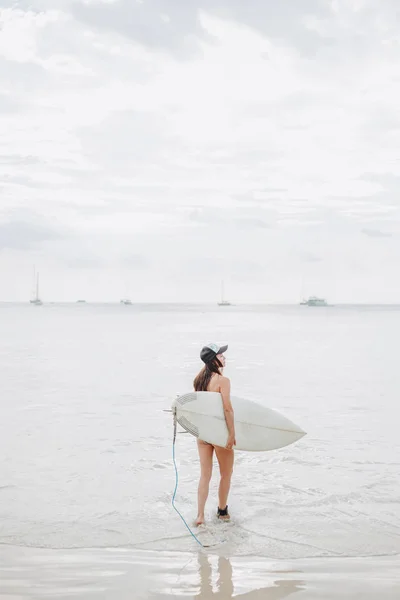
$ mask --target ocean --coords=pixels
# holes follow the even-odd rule
[[[42,306],[0,304],[0,542],[2,546],[67,549],[105,548],[177,552],[197,551],[196,544],[170,505],[176,479],[172,462],[172,416],[167,412],[174,397],[191,390],[193,377],[201,367],[199,351],[206,342],[228,343],[226,374],[231,380],[233,394],[256,400],[283,413],[307,431],[307,436],[289,447],[266,453],[237,452],[230,500],[231,524],[221,524],[215,519],[218,477],[216,468],[207,509],[208,525],[198,534],[201,542],[212,545],[216,554],[233,557],[259,556],[274,560],[388,556],[400,554],[400,467],[399,406],[400,372],[398,356],[400,333],[400,307],[366,307],[242,306],[46,304]],[[179,474],[177,505],[190,525],[196,514],[196,498],[199,469],[195,439],[187,434],[178,434],[176,450]]]

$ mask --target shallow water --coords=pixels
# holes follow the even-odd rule
[[[200,346],[211,340],[229,343],[227,374],[231,377],[233,393],[259,401],[282,412],[305,429],[309,434],[295,445],[269,453],[237,453],[230,509],[234,519],[229,525],[215,522],[217,476],[213,482],[209,504],[209,525],[198,535],[204,543],[216,544],[214,552],[226,555],[257,555],[284,559],[327,556],[374,556],[400,553],[400,440],[398,435],[400,374],[397,349],[400,336],[400,310],[395,307],[336,307],[324,308],[292,307],[227,307],[72,305],[17,306],[0,304],[0,440],[0,543],[59,548],[100,547],[134,547],[152,550],[187,551],[197,546],[170,505],[175,479],[171,458],[172,430],[171,415],[164,412],[175,395],[190,390],[193,377],[201,365],[198,356]],[[177,452],[180,479],[177,504],[189,522],[194,518],[198,469],[195,441],[190,435],[178,435]]]

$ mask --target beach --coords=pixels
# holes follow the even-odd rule
[[[9,598],[221,598],[367,598],[399,598],[400,514],[400,444],[397,431],[399,372],[397,364],[397,341],[400,335],[400,307],[230,307],[179,305],[30,305],[1,304],[0,377],[3,386],[0,401],[0,434],[3,451],[0,457],[0,599]],[[198,533],[203,550],[190,535],[170,505],[176,478],[172,462],[172,418],[166,411],[176,395],[190,391],[193,378],[201,366],[198,354],[202,345],[213,340],[229,344],[226,373],[231,379],[233,393],[277,409],[302,427],[308,435],[292,446],[265,453],[237,452],[230,500],[231,524],[221,524],[215,519],[217,472],[213,479],[207,511],[207,526]],[[194,438],[178,433],[176,451],[179,476],[177,506],[190,525],[195,515],[198,463]]]
[[[390,557],[339,559],[323,559],[288,561],[275,561],[257,557],[232,558],[204,553],[175,553],[140,551],[119,549],[57,550],[43,550],[11,547],[0,549],[1,568],[0,600],[38,600],[44,598],[110,600],[134,600],[183,598],[194,600],[227,600],[233,598],[240,600],[279,600],[291,597],[302,600],[374,599],[378,597],[388,600],[397,600],[400,595],[400,557]]]

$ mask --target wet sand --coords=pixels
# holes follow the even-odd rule
[[[0,549],[0,600],[35,600],[47,598],[86,600],[164,600],[174,598],[206,600],[236,598],[242,600],[278,600],[291,597],[301,600],[371,599],[396,600],[400,597],[400,556],[359,558],[333,558],[281,561],[258,557],[241,557],[229,558],[203,552],[184,553],[170,552],[156,552],[122,549],[99,549],[65,550],[39,549],[2,545]]]

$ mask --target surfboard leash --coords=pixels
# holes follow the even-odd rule
[[[173,412],[173,434],[172,455],[175,472],[176,479],[175,483],[175,487],[172,498],[172,506],[179,516],[185,525],[191,535],[195,540],[203,549],[209,546],[203,545],[196,535],[195,535],[178,509],[175,505],[175,500],[177,492],[179,482],[179,478],[175,454],[176,439],[177,431],[177,419],[176,408],[174,408],[172,412]]]

